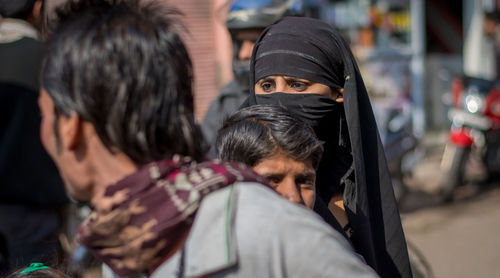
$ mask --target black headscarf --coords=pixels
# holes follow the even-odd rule
[[[312,121],[320,139],[326,141],[326,150],[318,174],[317,186],[319,190],[318,194],[326,204],[335,190],[331,187],[344,186],[344,204],[353,232],[351,240],[357,252],[361,254],[369,265],[374,268],[381,277],[412,277],[406,243],[387,165],[383,149],[367,92],[355,60],[348,45],[338,32],[326,23],[312,18],[285,17],[268,27],[261,35],[254,48],[250,66],[250,84],[254,85],[259,79],[271,75],[284,75],[305,79],[327,85],[333,88],[343,88],[344,103],[339,105],[318,101],[301,94],[285,98],[279,93],[273,97],[278,104],[289,103],[298,104],[297,108],[288,108],[293,112],[315,115],[308,107],[317,105],[330,111],[321,121]],[[253,85],[249,97],[243,107],[265,102],[269,104],[269,98],[256,97]],[[301,101],[306,108],[301,111]]]

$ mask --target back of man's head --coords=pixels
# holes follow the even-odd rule
[[[302,162],[310,162],[314,168],[317,168],[321,159],[323,152],[323,143],[318,139],[313,130],[309,125],[289,112],[285,108],[277,106],[259,105],[255,105],[238,110],[225,120],[218,133],[215,145],[218,158],[230,161],[239,162],[246,164],[253,167],[264,160],[278,154],[284,154],[295,160]]]
[[[13,18],[26,19],[31,13],[35,4],[36,0],[0,0],[0,16],[7,18]]]
[[[42,86],[50,95],[54,103],[56,114],[67,116],[75,113],[93,125],[100,139],[110,151],[119,151],[124,153],[139,165],[178,154],[190,156],[198,160],[203,156],[202,139],[198,127],[195,123],[192,87],[193,70],[189,56],[178,32],[181,27],[175,17],[179,13],[156,2],[122,1],[85,0],[72,1],[57,11],[57,19],[51,26],[51,35],[48,46],[48,52],[42,74]]]

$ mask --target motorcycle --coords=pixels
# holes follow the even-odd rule
[[[448,177],[441,189],[441,196],[445,202],[451,201],[456,189],[466,183],[467,169],[467,162],[474,158],[481,163],[488,178],[500,173],[500,85],[493,81],[469,77],[455,78],[452,84],[452,107],[447,114],[451,122],[449,141],[446,146],[441,163],[442,170],[447,172]]]
[[[401,202],[408,193],[408,189],[405,182],[406,179],[412,176],[412,171],[422,157],[421,151],[418,147],[418,139],[414,134],[412,128],[411,109],[410,102],[405,99],[398,99],[382,106],[375,103],[373,108],[376,116],[380,134],[389,170],[391,175],[394,192],[397,201]]]

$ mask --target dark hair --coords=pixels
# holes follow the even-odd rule
[[[224,121],[222,128],[219,130],[216,142],[216,150],[218,158],[230,161],[242,162],[252,167],[267,158],[281,152],[298,161],[310,161],[315,169],[318,167],[323,151],[323,142],[319,141],[311,127],[306,123],[289,112],[285,108],[277,106],[259,105],[249,106],[236,112]]]
[[[8,18],[16,18],[25,19],[29,17],[33,10],[34,5],[37,0],[0,0],[0,16]]]
[[[203,137],[195,121],[192,86],[193,72],[191,60],[179,33],[182,26],[176,17],[180,12],[156,2],[146,1],[144,5],[136,1],[119,1],[85,0],[83,1],[71,1],[56,11],[56,22],[51,24],[51,37],[49,37],[48,52],[42,74],[42,85],[48,92],[54,102],[56,113],[68,116],[76,112],[84,120],[92,123],[101,140],[110,151],[117,149],[123,152],[139,165],[178,154],[190,156],[199,161],[204,156]]]

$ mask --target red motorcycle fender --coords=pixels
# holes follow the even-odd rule
[[[456,128],[458,129],[451,130],[450,133],[449,140],[455,145],[460,147],[464,147],[471,146],[473,143],[473,139],[470,134],[469,130],[465,128]]]

